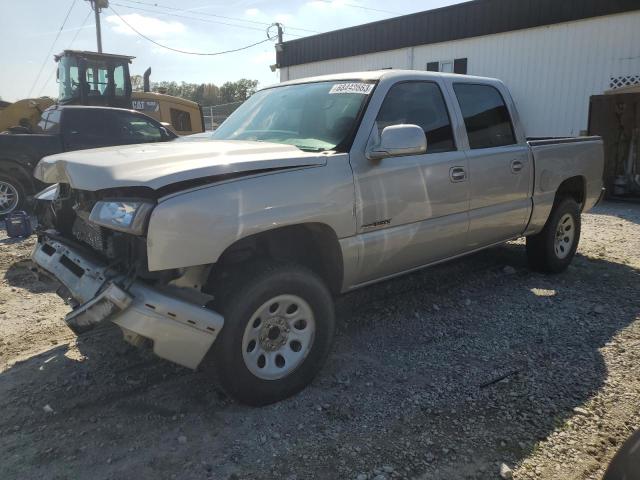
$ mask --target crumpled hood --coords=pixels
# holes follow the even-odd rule
[[[56,154],[42,159],[36,167],[34,176],[45,183],[68,183],[75,189],[93,191],[111,188],[140,186],[156,189],[179,182],[228,174],[305,166],[322,165],[326,163],[326,155],[304,152],[293,146],[263,142],[207,140],[207,141],[152,143],[103,148]]]

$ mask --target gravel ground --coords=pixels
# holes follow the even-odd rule
[[[324,370],[309,388],[291,399],[258,410],[232,403],[206,375],[177,367],[124,344],[117,330],[107,327],[77,339],[61,320],[67,309],[54,293],[54,285],[36,280],[28,269],[32,239],[18,242],[0,237],[0,478],[183,479],[387,479],[398,478],[441,479],[497,479],[502,466],[504,477],[562,480],[600,478],[614,451],[640,423],[640,205],[607,203],[583,217],[583,237],[575,261],[565,274],[547,277],[527,270],[523,242],[516,242],[349,294],[337,300],[339,326],[335,347]]]

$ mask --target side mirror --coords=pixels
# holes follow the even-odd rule
[[[378,160],[389,157],[424,154],[427,150],[427,142],[425,134],[422,128],[416,125],[408,124],[402,124],[385,127],[380,135],[380,143],[367,152],[367,158],[371,160]]]

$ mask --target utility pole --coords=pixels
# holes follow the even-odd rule
[[[273,26],[277,26],[278,38],[277,43],[275,44],[276,56],[277,60],[277,54],[283,51],[283,27],[281,23],[273,23],[269,28]],[[274,72],[279,68],[279,65],[276,60],[276,63],[271,65],[270,66],[271,71]]]
[[[91,3],[91,7],[94,11],[96,28],[97,46],[98,52],[102,53],[101,25],[100,22],[100,13],[102,8],[109,8],[108,0],[87,0]]]

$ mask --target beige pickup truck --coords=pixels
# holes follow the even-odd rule
[[[225,391],[243,403],[261,405],[280,400],[301,390],[316,376],[330,350],[334,328],[333,299],[335,295],[523,236],[527,237],[526,251],[532,268],[551,273],[565,270],[579,245],[581,213],[593,207],[602,193],[603,146],[599,137],[526,139],[508,90],[499,80],[425,72],[384,70],[313,78],[280,84],[257,92],[207,139],[97,149],[45,157],[36,167],[35,177],[52,185],[37,196],[42,203],[41,228],[32,259],[38,268],[61,282],[60,293],[73,308],[65,320],[78,333],[108,321],[121,328],[127,341],[137,345],[151,343],[156,355],[190,368],[214,368]]]

